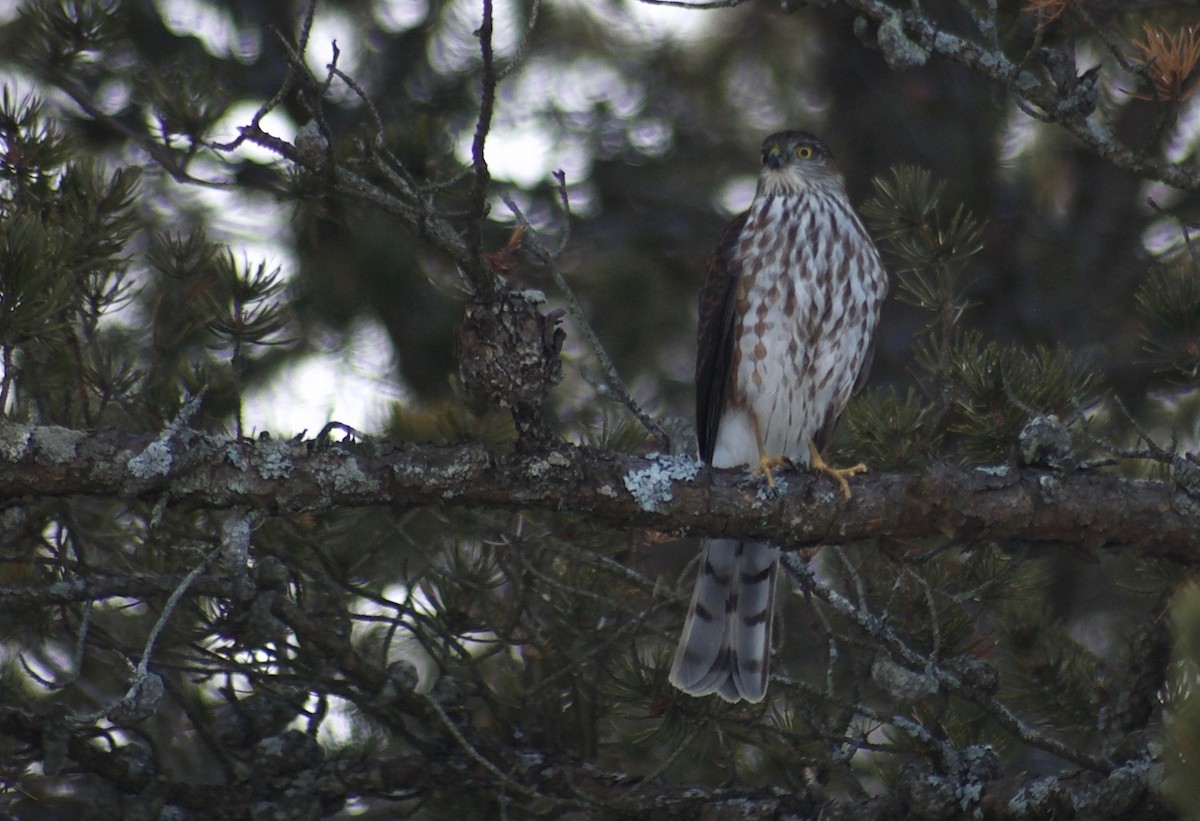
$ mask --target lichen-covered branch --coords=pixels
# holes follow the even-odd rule
[[[1070,771],[1034,779],[1028,776],[955,779],[931,775],[919,766],[903,776],[893,795],[846,800],[771,787],[709,787],[684,784],[638,792],[640,778],[576,761],[550,758],[540,750],[493,745],[489,752],[505,771],[507,780],[526,789],[512,798],[532,817],[549,817],[569,808],[574,819],[630,818],[659,819],[771,819],[787,816],[868,821],[873,819],[969,817],[1002,821],[1036,818],[1077,819],[1102,817],[1135,819],[1168,817],[1151,787],[1155,768],[1150,761],[1134,761],[1107,774]],[[486,804],[496,800],[496,781],[465,752],[452,746],[419,754],[364,758],[327,758],[315,740],[298,730],[287,730],[264,739],[255,748],[255,776],[218,786],[194,784],[154,775],[136,766],[127,748],[111,751],[93,739],[75,735],[68,742],[68,753],[84,773],[101,777],[133,796],[153,787],[160,801],[205,817],[248,818],[254,802],[272,799],[284,784],[293,806],[308,807],[312,813],[353,796],[412,799],[445,788],[443,772],[457,773],[455,789]],[[47,743],[44,725],[38,718],[16,708],[0,706],[0,733],[34,746]],[[37,791],[38,779],[29,779],[27,786]]]
[[[1067,545],[1081,551],[1125,547],[1186,562],[1200,561],[1200,504],[1170,483],[1132,480],[1112,473],[1078,472],[1062,476],[1031,468],[962,468],[936,464],[916,473],[869,474],[854,481],[854,497],[847,502],[828,480],[806,473],[784,474],[781,494],[770,493],[743,470],[705,471],[688,456],[643,456],[562,445],[534,451],[500,452],[474,445],[446,446],[376,442],[224,440],[185,431],[177,432],[149,471],[143,456],[149,447],[163,447],[163,439],[117,431],[89,432],[7,424],[0,427],[0,508],[18,507],[29,497],[68,496],[139,498],[186,508],[248,508],[272,513],[325,512],[350,506],[435,507],[552,511],[575,515],[604,526],[648,528],[680,535],[768,536],[793,546],[856,542],[870,539],[913,540],[934,536],[968,540],[1024,540]]]
[[[839,0],[838,4],[861,16],[855,28],[862,35],[868,35],[869,19],[874,25],[874,44],[878,46],[891,69],[902,70],[926,64],[931,56],[944,58],[1001,85],[1021,109],[1033,118],[1058,124],[1117,168],[1188,191],[1200,191],[1200,172],[1190,165],[1163,160],[1120,141],[1099,101],[1096,72],[1090,70],[1076,77],[1073,56],[1067,76],[1054,76],[1059,67],[1047,64],[1048,76],[1041,76],[1040,61],[1054,62],[1046,48],[1040,56],[1011,57],[997,41],[996,5],[975,11],[969,4],[962,4],[973,15],[980,37],[952,30],[954,26],[915,6],[910,10],[900,10],[882,0]],[[689,2],[685,0],[640,0],[647,4],[717,12],[741,4],[735,0],[720,2]],[[1082,12],[1080,18],[1106,42],[1111,39]],[[790,0],[783,0],[784,11],[793,10]],[[1116,59],[1123,60],[1118,50]]]

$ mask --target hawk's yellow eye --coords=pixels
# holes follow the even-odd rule
[[[796,148],[795,155],[801,159],[811,159],[813,155],[813,149],[809,146],[803,145]]]

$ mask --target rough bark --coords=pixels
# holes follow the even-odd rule
[[[689,457],[629,454],[562,445],[535,452],[490,451],[478,445],[447,446],[382,442],[336,442],[324,437],[310,440],[224,440],[181,429],[156,438],[117,431],[84,432],[51,427],[0,426],[0,509],[19,506],[24,498],[67,495],[139,499],[188,508],[252,508],[274,513],[325,512],[346,507],[385,505],[401,508],[427,506],[491,509],[538,509],[573,514],[599,525],[648,528],[679,535],[769,536],[792,547],[880,539],[904,541],[935,537],[959,540],[1024,540],[1067,545],[1085,551],[1125,547],[1190,563],[1200,557],[1200,503],[1172,483],[1130,479],[1112,472],[1055,473],[1028,467],[962,468],[936,463],[919,472],[869,474],[853,479],[854,497],[846,502],[830,480],[804,472],[781,474],[778,492],[741,470],[710,471]]]

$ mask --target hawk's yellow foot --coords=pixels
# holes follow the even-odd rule
[[[850,497],[846,477],[864,471],[862,466],[836,471],[818,455],[867,363],[888,280],[873,242],[848,200],[843,178],[829,149],[807,132],[785,131],[767,137],[763,144],[763,165],[750,208],[730,221],[710,258],[700,293],[695,380],[697,437],[701,461],[716,468],[749,467],[775,487],[772,469],[803,457],[803,444],[811,446],[813,468],[830,474]],[[673,686],[696,697],[713,693],[728,701],[760,702],[765,698],[771,657],[774,598],[781,553],[769,540],[706,538],[693,595],[669,678]]]
[[[751,421],[756,441],[759,464],[752,470],[752,475],[765,475],[768,486],[774,489],[775,485],[772,473],[773,469],[790,464],[789,460],[782,455],[772,456],[767,455],[760,424],[756,415],[751,414]]]
[[[760,454],[758,465],[752,471],[752,475],[764,475],[768,486],[774,488],[775,484],[773,479],[772,470],[789,464],[789,460],[785,457],[781,456],[777,456],[771,457],[764,454]]]
[[[865,464],[860,463],[847,468],[834,468],[825,462],[814,443],[810,440],[809,444],[810,456],[810,468],[828,475],[839,484],[846,499],[851,498],[852,494],[846,477],[848,477],[867,472],[867,468]]]

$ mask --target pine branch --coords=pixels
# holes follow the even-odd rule
[[[1059,85],[1041,78],[1018,60],[1014,61],[994,41],[995,14],[976,22],[984,43],[951,31],[949,23],[919,9],[900,11],[883,0],[838,0],[838,4],[877,25],[876,42],[892,69],[900,70],[925,64],[933,54],[942,57],[998,84],[1011,95],[1019,108],[1034,119],[1057,124],[1117,168],[1188,191],[1200,191],[1200,176],[1192,166],[1160,160],[1127,146],[1118,137],[1098,101],[1095,75],[1086,72],[1077,78],[1073,71]],[[639,0],[649,5],[666,5],[716,13],[738,2],[687,2],[683,0]],[[783,0],[784,11],[791,10],[790,0]]]
[[[440,772],[457,772],[453,789],[484,804],[514,801],[526,807],[521,817],[556,817],[569,807],[573,819],[650,819],[772,819],[785,816],[834,819],[949,818],[969,809],[972,818],[1005,820],[1037,817],[1155,819],[1170,818],[1151,788],[1154,769],[1149,761],[1133,761],[1107,775],[1070,771],[1038,778],[1023,774],[1010,778],[934,777],[918,768],[902,779],[894,795],[845,800],[771,787],[746,788],[679,785],[636,794],[637,777],[547,755],[542,750],[495,745],[488,752],[504,771],[504,783],[524,785],[524,796],[501,799],[497,781],[468,753],[454,746],[404,756],[323,759],[314,740],[292,729],[273,736],[255,748],[252,772],[271,774],[272,778],[248,777],[230,784],[200,785],[160,776],[154,788],[161,799],[181,809],[210,817],[249,818],[254,801],[273,798],[286,785],[290,800],[332,806],[349,798],[404,800],[442,791],[448,786]],[[127,754],[108,750],[91,739],[77,734],[69,739],[69,756],[83,770],[97,775],[135,795],[147,787],[153,777],[130,766]],[[43,721],[17,708],[0,706],[0,732],[34,746],[46,743]]]
[[[802,472],[782,475],[783,493],[773,499],[744,470],[702,472],[697,462],[681,456],[655,458],[563,445],[522,452],[489,451],[478,445],[444,446],[374,442],[223,440],[184,430],[166,440],[114,430],[92,433],[59,428],[0,425],[0,507],[19,505],[28,497],[79,496],[133,498],[188,508],[223,509],[238,507],[269,512],[325,512],[352,506],[433,507],[509,510],[536,509],[571,514],[605,526],[649,528],[674,534],[770,537],[794,547],[875,539],[908,540],[935,537],[966,541],[1024,540],[1067,545],[1083,551],[1126,548],[1191,563],[1200,559],[1200,505],[1171,483],[1130,480],[1110,473],[1080,471],[1060,477],[1037,468],[958,468],[936,463],[918,472],[868,474],[854,480],[854,497],[846,503],[829,479]],[[168,449],[153,463],[167,469],[146,469],[146,449]]]

